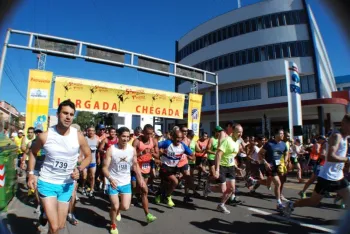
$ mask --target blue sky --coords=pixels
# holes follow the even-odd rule
[[[237,1],[231,0],[184,0],[168,1],[160,0],[142,1],[80,0],[71,1],[65,0],[56,1],[52,0],[25,0],[15,8],[13,12],[0,26],[0,44],[4,41],[6,30],[10,28],[47,34],[95,43],[119,48],[174,61],[175,55],[175,41],[181,37],[187,32],[198,25],[218,15],[237,8]],[[48,56],[45,70],[53,71],[55,75],[60,75],[112,82],[173,91],[175,86],[173,78],[162,77],[141,72],[127,68],[120,68],[86,62],[78,59],[74,60]],[[8,74],[4,73],[0,89],[0,100],[5,100],[12,104],[21,112],[25,112],[25,100],[27,89],[28,70],[36,68],[37,64],[36,55],[28,51],[9,49],[5,67]],[[349,50],[336,22],[333,17],[324,6],[320,5],[318,0],[308,0],[313,10],[325,42],[335,75],[343,75],[350,74],[350,55]],[[241,0],[243,6],[257,2],[260,0]],[[13,42],[22,42],[24,38],[16,37]],[[16,89],[6,74],[13,77]]]

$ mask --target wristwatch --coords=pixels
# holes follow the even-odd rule
[[[28,171],[29,176],[30,175],[34,175],[34,171]]]

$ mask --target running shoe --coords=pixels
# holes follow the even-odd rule
[[[300,199],[305,199],[306,197],[306,193],[301,191],[297,194],[302,198]]]
[[[210,192],[211,192],[210,189],[210,184],[206,181],[205,180],[204,185],[203,196],[206,197],[207,197]]]
[[[189,203],[193,202],[193,199],[190,198],[190,196],[185,196],[183,200],[184,203]]]
[[[242,202],[241,200],[240,200],[236,197],[235,196],[232,200],[230,197],[229,202],[229,204],[233,206],[235,206],[243,203]]]
[[[290,217],[291,214],[294,210],[294,203],[291,201],[287,202],[287,203],[284,209],[283,214],[288,217]]]
[[[118,234],[119,233],[117,228],[116,225],[117,224],[112,224],[111,227],[110,233],[113,234]]]
[[[76,201],[80,201],[80,199],[76,194]]]
[[[266,188],[269,190],[271,190],[271,186],[270,186]]]
[[[91,191],[90,192],[88,195],[88,196],[90,199],[94,199],[95,198],[94,193],[95,192]]]
[[[334,198],[334,202],[333,200],[334,204],[336,204],[343,199],[342,198],[342,197],[338,195]]]
[[[180,181],[177,186],[178,189],[183,189],[186,187],[184,186],[182,181]]]
[[[284,213],[285,210],[285,206],[282,204],[277,204],[277,208],[276,208],[279,213]]]
[[[85,188],[83,188],[82,193],[84,196],[87,196],[87,192]]]
[[[217,209],[218,211],[223,213],[226,214],[230,214],[230,211],[225,207],[227,206],[223,205],[219,204],[217,207]]]
[[[286,199],[281,193],[280,199],[282,199],[280,200],[286,202],[290,200]]]
[[[150,213],[148,213],[146,217],[148,223],[151,223],[153,222],[158,218],[154,216]]]
[[[121,213],[119,212],[116,217],[116,219],[119,223],[121,220]]]
[[[346,207],[346,206],[343,202],[341,205],[341,209],[345,209]]]
[[[161,195],[156,195],[155,198],[155,202],[156,204],[160,204],[161,200]]]
[[[169,207],[174,207],[175,205],[173,201],[172,200],[171,196],[168,196],[167,199],[167,203]]]

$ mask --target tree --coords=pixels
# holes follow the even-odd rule
[[[98,120],[98,118],[96,118],[95,114],[94,114],[91,112],[83,111],[79,111],[76,116],[76,117],[73,121],[73,123],[80,125],[81,129],[85,129],[89,127],[90,126],[94,126],[97,124]]]

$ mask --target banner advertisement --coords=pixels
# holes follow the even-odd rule
[[[200,120],[202,101],[202,95],[189,93],[189,97],[188,114],[188,129],[194,130],[195,138],[196,140],[199,136],[200,124]]]
[[[127,113],[139,115],[148,115],[178,119],[183,119],[183,115],[185,95],[176,93],[150,89],[104,82],[56,76],[53,103],[53,108],[57,109],[59,104],[63,101],[69,99],[76,104],[76,110],[97,112],[122,113]]]
[[[49,107],[50,95],[53,74],[52,72],[37,70],[30,70],[29,73],[28,85],[26,105],[26,121],[25,125],[26,131],[29,127],[33,127],[37,129],[41,129],[42,131],[46,131],[48,126],[47,124],[48,118]]]

